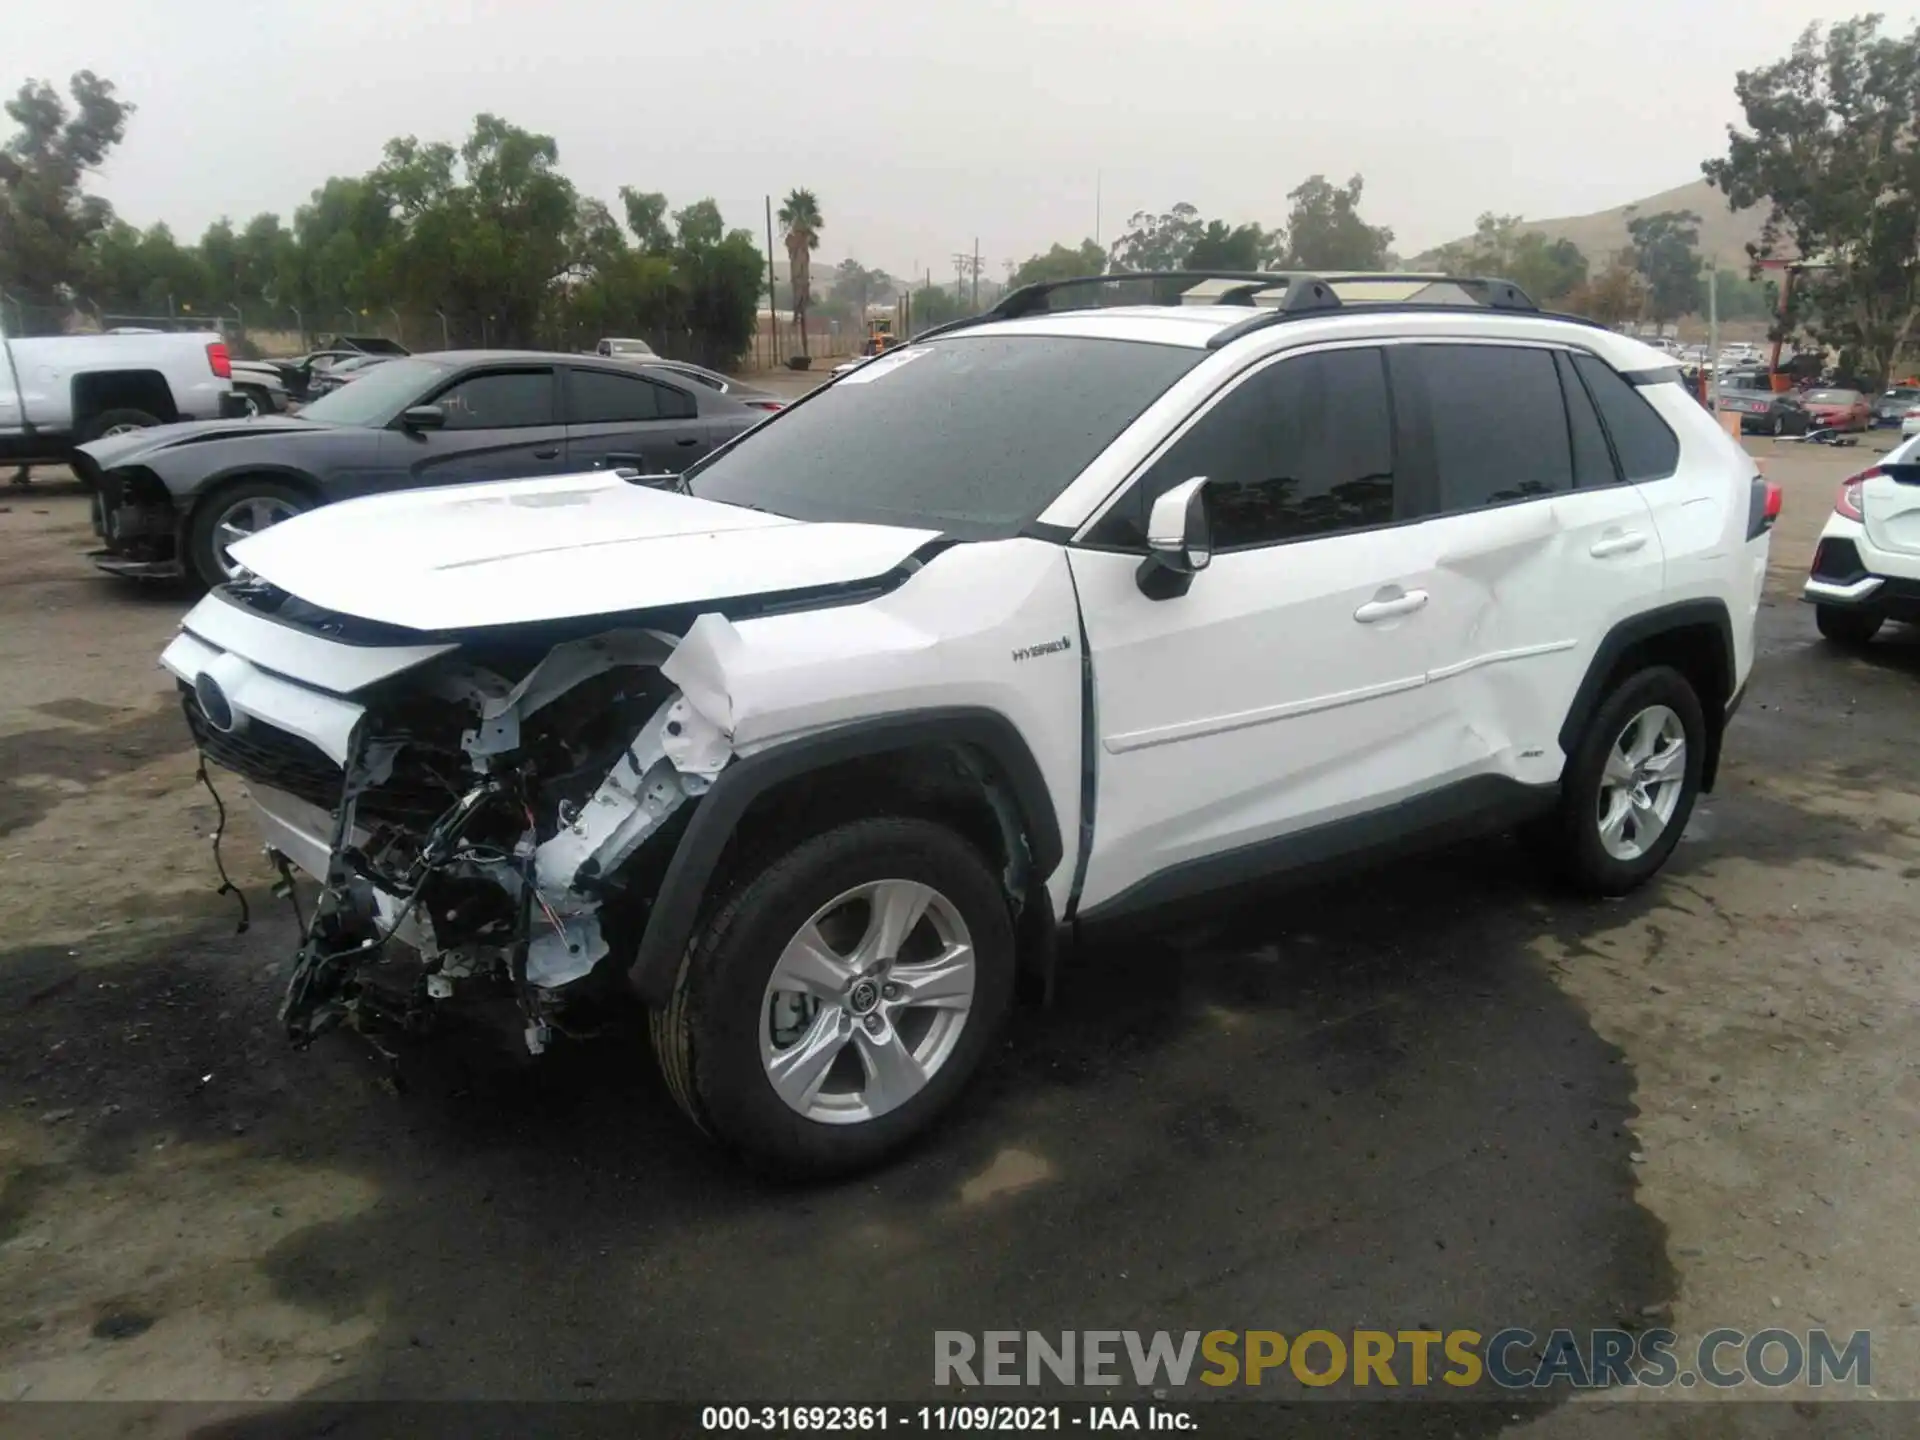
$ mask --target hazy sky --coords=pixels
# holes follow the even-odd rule
[[[821,257],[951,275],[950,255],[978,241],[986,268],[1094,232],[1098,173],[1102,238],[1110,242],[1131,212],[1188,199],[1210,217],[1281,222],[1289,190],[1310,173],[1365,176],[1367,217],[1393,226],[1403,255],[1464,233],[1485,209],[1544,217],[1604,209],[1698,177],[1698,161],[1722,150],[1735,72],[1782,56],[1803,24],[1855,13],[1814,0],[1452,0],[1179,0],[822,0],[241,0],[0,0],[0,88],[92,67],[140,108],[96,186],[135,224],[164,219],[189,238],[218,216],[291,211],[329,174],[366,171],[390,135],[458,140],[481,109],[558,138],[563,170],[586,192],[612,201],[621,183],[665,192],[675,206],[712,194],[730,222],[764,233],[762,196],[806,184],[819,195],[825,218]]]

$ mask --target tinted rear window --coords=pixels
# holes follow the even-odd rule
[[[1434,345],[1413,347],[1429,395],[1435,464],[1442,512],[1462,511],[1568,491],[1574,486],[1568,422],[1551,351],[1474,345]]]
[[[1194,348],[1081,337],[961,335],[906,348],[869,362],[798,405],[786,410],[688,474],[690,489],[699,497],[812,521],[858,521],[935,529],[966,540],[1011,534],[1042,511],[1129,423],[1208,352]]]
[[[1556,352],[1555,363],[1567,412],[1576,488],[1592,488],[1613,484],[1619,480],[1596,412],[1591,400],[1572,367],[1572,357],[1562,352]]]
[[[568,376],[568,422],[574,424],[644,422],[661,418],[658,388],[643,378],[575,368]]]
[[[1625,480],[1636,482],[1666,478],[1678,467],[1679,441],[1661,418],[1635,389],[1608,365],[1593,356],[1576,356],[1575,366],[1588,389],[1604,423]]]

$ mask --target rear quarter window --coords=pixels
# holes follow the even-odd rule
[[[1634,387],[1609,366],[1593,356],[1576,356],[1574,365],[1602,419],[1624,479],[1630,482],[1653,481],[1671,476],[1678,467],[1679,443],[1673,432]]]

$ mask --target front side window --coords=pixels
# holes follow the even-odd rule
[[[487,373],[469,377],[448,388],[435,401],[445,412],[445,428],[452,430],[497,429],[545,426],[554,424],[553,376],[548,369]]]
[[[1251,375],[1206,413],[1157,460],[1142,481],[1137,504],[1126,508],[1124,522],[1133,535],[1107,531],[1099,539],[1138,544],[1152,499],[1185,479],[1206,475],[1209,515],[1216,550],[1273,544],[1389,523],[1394,519],[1393,427],[1383,355],[1377,348],[1329,351],[1285,359]]]
[[[935,529],[958,539],[1002,539],[1035,518],[1163,392],[1208,354],[1201,348],[1112,339],[1034,334],[967,334],[963,332],[876,357],[766,421],[687,473],[689,490],[702,498],[813,521],[855,521]]]
[[[1566,492],[1574,488],[1568,417],[1551,351],[1489,345],[1418,345],[1410,348],[1427,390],[1440,512],[1459,512]]]
[[[343,386],[304,406],[301,418],[333,424],[374,427],[386,426],[403,410],[415,404],[448,374],[447,368],[433,361],[412,358],[392,360],[373,368],[355,382]]]

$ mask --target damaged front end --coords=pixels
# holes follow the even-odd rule
[[[520,640],[451,646],[342,700],[293,685],[189,634],[166,660],[181,678],[189,720],[204,757],[248,780],[271,849],[320,881],[319,901],[307,917],[282,1012],[289,1034],[301,1044],[334,1026],[417,1028],[447,1001],[512,1002],[528,1050],[540,1054],[555,1032],[589,1023],[598,1000],[623,978],[681,825],[734,753],[716,704],[698,705],[670,676],[679,638],[652,629],[620,629],[549,645]]]

